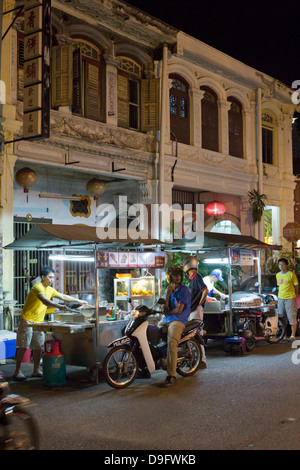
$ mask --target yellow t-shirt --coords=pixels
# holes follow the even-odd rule
[[[296,296],[295,290],[294,286],[298,284],[298,280],[297,277],[294,272],[288,271],[287,273],[283,274],[280,272],[276,274],[277,283],[279,287],[278,296],[279,298],[284,299],[288,299],[295,298]]]
[[[43,293],[49,300],[53,297],[57,296],[58,292],[53,288],[49,286],[45,287],[41,282],[34,285],[31,289],[26,299],[22,312],[22,317],[27,320],[38,323],[43,322],[47,307],[38,297],[38,295]]]

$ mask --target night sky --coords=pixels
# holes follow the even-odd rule
[[[217,49],[237,59],[250,66],[275,78],[289,86],[296,80],[300,80],[300,23],[299,8],[296,1],[287,0],[280,2],[265,0],[258,1],[236,0],[221,1],[207,0],[126,0],[126,2],[138,8]]]

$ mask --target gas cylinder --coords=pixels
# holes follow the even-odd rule
[[[43,356],[43,378],[47,385],[54,386],[61,386],[66,384],[66,363],[65,358],[61,350],[61,342],[56,340],[47,340],[45,343],[45,352]]]

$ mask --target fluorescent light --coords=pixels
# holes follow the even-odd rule
[[[203,260],[204,263],[211,264],[228,264],[228,258],[210,258],[212,259],[207,259]]]
[[[95,260],[94,257],[83,256],[75,255],[71,255],[55,254],[51,254],[50,256],[49,254],[49,259],[55,261],[75,261],[88,262],[92,262]]]
[[[62,199],[67,200],[72,200],[81,201],[81,197],[79,196],[67,196],[58,194],[50,193],[39,193],[39,197],[42,198]]]

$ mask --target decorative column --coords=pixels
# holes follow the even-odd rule
[[[202,143],[202,131],[201,108],[201,101],[204,95],[204,91],[197,88],[189,88],[190,108],[190,144],[196,147],[201,147]]]
[[[219,117],[219,152],[228,155],[229,153],[229,141],[228,120],[228,112],[230,108],[230,103],[226,100],[218,99]]]
[[[104,58],[106,65],[106,123],[108,124],[117,126],[118,122],[117,103],[117,67],[120,60],[114,56],[113,48],[112,51],[104,54]]]
[[[255,237],[255,225],[253,222],[252,214],[248,197],[243,195],[240,199],[240,228],[241,232],[243,235],[247,235]]]
[[[248,164],[251,169],[251,174],[256,174],[255,148],[253,144],[255,142],[254,125],[253,126],[254,118],[254,114],[253,110],[243,108],[242,112],[243,120],[243,156],[248,162]]]

